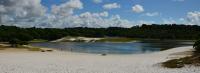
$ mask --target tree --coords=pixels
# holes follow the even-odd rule
[[[14,38],[15,39],[11,39],[9,42],[10,45],[11,43],[11,47],[18,47],[18,45],[27,45],[29,43],[26,41],[22,41],[18,39]]]
[[[195,52],[200,53],[200,40],[198,40],[198,42],[197,40],[193,46],[195,50]]]
[[[17,47],[18,44],[20,40],[15,38],[14,38],[10,40],[9,39],[9,44],[11,44],[11,47]]]

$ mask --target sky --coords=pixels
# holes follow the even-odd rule
[[[106,27],[131,27],[136,25],[149,24],[175,24],[173,23],[179,24],[196,25],[200,25],[200,0],[0,0],[0,25],[12,25],[22,27],[30,27],[51,28],[55,28],[78,27],[93,27],[97,28]]]

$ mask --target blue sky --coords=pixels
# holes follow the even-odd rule
[[[54,28],[77,27],[131,27],[136,25],[147,24],[154,24],[152,23],[161,24],[171,24],[175,23],[179,24],[196,25],[200,25],[200,0],[0,0],[0,25],[13,25],[23,27],[33,27],[50,28]]]
[[[195,11],[199,11],[200,9],[200,0],[102,0],[102,3],[98,3],[98,4],[93,2],[93,0],[81,0],[82,3],[84,8],[79,10],[74,10],[75,14],[80,14],[86,12],[96,12],[109,11],[107,12],[111,15],[116,15],[116,14],[121,16],[121,18],[126,19],[132,21],[130,20],[138,21],[136,20],[154,21],[157,23],[162,23],[163,19],[172,19],[176,21],[178,22],[176,23],[182,23],[178,21],[181,18],[185,18],[188,12]],[[42,4],[47,7],[48,7],[49,11],[51,8],[51,6],[56,4],[57,5],[67,2],[69,0],[42,0]],[[121,7],[119,8],[108,10],[104,9],[102,6],[106,4],[110,4],[111,3],[117,3],[121,5]],[[145,12],[137,13],[132,12],[132,6],[136,5],[137,4],[143,6]],[[145,13],[153,13],[155,12],[159,13],[159,15],[153,16],[145,16]]]

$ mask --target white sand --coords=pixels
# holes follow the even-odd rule
[[[187,66],[183,68],[177,69],[170,69],[161,67],[159,63],[167,60],[175,56],[171,54],[192,50],[191,49],[189,49],[193,47],[189,46],[191,47],[183,47],[175,48],[168,50],[165,51],[146,54],[125,55],[109,55],[105,56],[90,54],[77,53],[63,52],[56,51],[54,52],[44,52],[46,53],[38,52],[0,52],[0,73],[200,73],[200,67]]]
[[[73,42],[74,41],[81,41],[88,42],[92,42],[103,39],[104,38],[96,38],[82,37],[66,37],[59,39],[58,39],[50,42],[56,42],[69,41]]]

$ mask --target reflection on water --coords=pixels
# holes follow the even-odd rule
[[[92,43],[74,42],[65,42],[53,43],[49,42],[39,43],[32,43],[31,45],[35,46],[44,47],[53,48],[64,51],[80,52],[85,53],[95,53],[100,54],[104,53],[115,54],[129,54],[144,53],[158,51],[165,49],[167,49],[177,47],[186,46],[190,46],[194,43],[191,41],[173,41],[149,40],[143,40],[141,41],[125,43],[114,43],[98,42]]]

